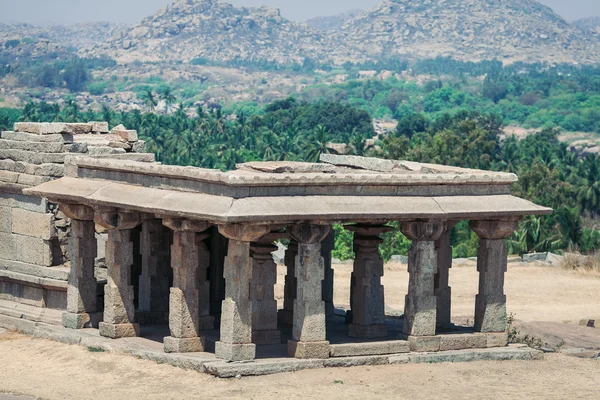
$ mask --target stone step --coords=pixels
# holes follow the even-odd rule
[[[4,315],[10,317],[22,319],[33,322],[38,322],[53,325],[62,326],[62,315],[63,311],[58,310],[31,306],[7,300],[0,300],[0,315]]]
[[[363,356],[376,355],[397,354],[410,352],[409,342],[404,340],[394,340],[392,341],[381,341],[373,342],[355,343],[333,344],[330,345],[330,357],[336,357]]]

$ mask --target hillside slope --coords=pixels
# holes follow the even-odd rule
[[[591,36],[574,27],[547,7],[533,0],[385,0],[376,7],[345,23],[335,34],[335,39],[373,57],[384,55],[408,55],[422,57],[448,56],[456,59],[473,61],[496,58],[508,63],[518,61],[581,62],[600,62],[600,45],[596,40],[588,41]]]
[[[158,61],[175,60],[188,61],[197,58],[221,61],[241,60],[248,61],[268,60],[280,63],[301,62],[308,56],[315,59],[330,58],[332,48],[327,39],[317,31],[282,18],[278,9],[266,7],[237,7],[219,0],[177,0],[172,4],[167,6],[152,16],[141,21],[129,30],[114,38],[95,51],[109,55],[123,62],[134,60],[147,61]]]
[[[595,35],[600,36],[600,17],[591,17],[582,19],[572,22],[572,25],[582,30],[591,32]]]

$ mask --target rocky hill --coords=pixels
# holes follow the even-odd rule
[[[383,0],[370,11],[353,11],[336,16],[312,19],[301,25],[281,17],[278,9],[266,7],[236,7],[223,0],[175,0],[173,3],[131,27],[103,23],[81,24],[68,27],[36,27],[29,25],[0,25],[0,52],[16,55],[73,50],[84,56],[107,56],[125,64],[133,61],[152,62],[188,62],[194,59],[216,61],[302,63],[306,57],[325,62],[358,62],[397,56],[411,58],[449,57],[466,61],[498,59],[506,63],[525,61],[600,63],[600,19],[587,19],[570,24],[547,7],[533,0]],[[14,47],[15,40],[20,40],[21,47]]]
[[[549,8],[531,0],[384,0],[376,7],[348,21],[336,31],[334,39],[373,57],[396,54],[423,57],[447,56],[462,60],[476,60],[497,58],[505,62],[527,61],[576,62],[600,62],[600,44],[568,23]]]
[[[349,20],[356,17],[365,11],[363,10],[352,10],[336,15],[330,16],[316,17],[306,20],[305,23],[311,28],[316,30],[327,31],[332,31],[340,28]]]
[[[149,61],[160,61],[175,60],[188,61],[198,58],[221,61],[242,60],[251,61],[266,60],[280,63],[301,62],[308,56],[319,59],[330,58],[332,48],[327,37],[319,32],[282,18],[278,9],[266,7],[237,7],[219,0],[177,0],[172,4],[167,6],[154,15],[143,20],[130,29],[110,40],[95,51],[115,58],[123,62],[134,60]],[[336,53],[344,54],[343,45]]]
[[[60,25],[39,26],[28,24],[4,24],[0,23],[0,43],[5,43],[9,41],[19,40],[22,45],[26,45],[36,43],[47,43],[51,49],[61,48],[76,51],[96,46],[105,42],[122,30],[126,29],[125,25],[102,22],[90,22],[66,26]]]
[[[584,31],[590,31],[594,34],[600,36],[600,17],[589,17],[591,18],[586,18],[575,21],[571,24]]]

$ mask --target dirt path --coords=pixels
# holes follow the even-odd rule
[[[558,355],[549,355],[544,361],[528,362],[515,361],[383,366],[336,369],[313,370],[263,377],[223,380],[203,374],[109,353],[89,353],[85,347],[66,345],[13,334],[9,336],[0,334],[0,391],[32,395],[45,399],[218,399],[304,399],[308,398],[327,399],[367,399],[400,398],[421,399],[444,398],[479,399],[488,398],[501,399],[528,398],[561,399],[567,398],[598,399],[597,385],[600,374],[600,360],[581,359]]]
[[[329,399],[429,398],[492,399],[536,398],[545,399],[597,399],[600,376],[600,360],[580,359],[558,354],[547,355],[545,361],[527,362],[515,361],[383,366],[314,370],[263,377],[223,380],[195,372],[115,354],[90,352],[84,347],[66,345],[7,332],[0,332],[0,391],[35,396],[44,399],[216,399],[304,399],[308,398]],[[505,287],[511,312],[524,321],[547,321],[559,323],[587,318],[600,319],[600,278],[567,272],[557,268],[510,264]],[[454,317],[472,318],[477,282],[477,274],[474,262],[452,268],[451,275],[453,295]],[[386,299],[390,308],[402,310],[407,284],[406,266],[391,264],[386,267]],[[351,265],[336,265],[336,303],[347,303],[348,287]],[[281,299],[282,287],[279,283],[277,289]],[[278,280],[283,281],[283,269]]]

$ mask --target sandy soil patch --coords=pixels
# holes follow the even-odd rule
[[[545,361],[474,362],[470,363],[374,366],[366,367],[312,370],[269,376],[227,380],[117,354],[89,352],[85,347],[64,345],[9,332],[0,333],[0,391],[29,395],[45,399],[181,399],[306,399],[384,399],[389,398],[438,399],[506,399],[523,398],[562,399],[567,398],[598,399],[597,385],[600,374],[600,360],[575,358],[560,354],[547,354]],[[523,321],[547,321],[555,324],[600,316],[600,279],[546,266],[510,264],[506,281],[506,289],[510,311]],[[453,290],[454,318],[472,318],[477,282],[475,263],[454,266],[451,272],[451,283]],[[391,264],[386,267],[386,298],[391,309],[402,310],[408,279],[405,265]],[[351,265],[336,265],[336,304],[347,304]],[[278,297],[282,297],[282,283],[277,285]],[[279,282],[283,282],[284,269],[279,270]]]

